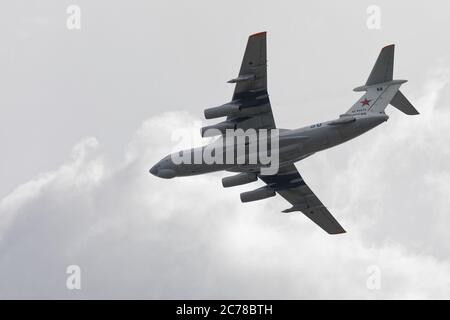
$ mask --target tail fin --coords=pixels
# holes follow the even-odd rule
[[[358,115],[363,115],[367,113],[383,113],[388,104],[390,104],[406,114],[411,115],[418,114],[417,110],[413,106],[399,90],[400,86],[408,80],[393,80],[393,75],[394,53],[395,45],[389,45],[382,49],[370,74],[365,85],[354,89],[354,91],[365,91],[365,93],[345,114]]]
[[[394,55],[395,45],[390,45],[383,48],[380,53],[365,85],[368,86],[386,82],[393,81],[393,73]]]

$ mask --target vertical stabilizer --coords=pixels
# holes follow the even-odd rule
[[[383,48],[380,53],[365,85],[370,86],[376,84],[392,81],[393,79],[393,71],[394,57],[395,45],[393,44]]]
[[[399,90],[400,86],[407,80],[393,80],[393,70],[395,45],[389,45],[382,49],[368,78],[365,85],[354,89],[354,91],[365,91],[365,94],[345,113],[352,115],[364,115],[368,113],[384,113],[385,108],[390,104],[406,114],[411,115],[419,114],[415,108]]]

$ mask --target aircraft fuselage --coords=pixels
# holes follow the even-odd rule
[[[279,131],[278,141],[279,141],[279,167],[294,163],[315,153],[335,146],[352,139],[366,132],[384,122],[390,118],[383,112],[378,114],[368,113],[361,115],[352,116],[315,124],[309,126],[291,130],[283,129]],[[261,168],[262,164],[238,164],[234,155],[234,161],[221,163],[206,163],[203,158],[198,163],[174,163],[172,154],[165,157],[150,169],[150,173],[162,178],[171,178],[179,176],[189,176],[225,170],[235,172],[259,172]],[[207,146],[180,151],[183,153],[195,154],[197,152],[202,153]],[[250,152],[247,147],[245,151],[247,158]]]

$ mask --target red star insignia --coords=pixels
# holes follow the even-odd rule
[[[366,105],[369,106],[369,102],[372,100],[369,100],[366,98],[363,100],[359,102],[363,105],[362,106]]]

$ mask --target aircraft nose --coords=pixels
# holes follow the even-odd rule
[[[160,178],[169,179],[175,177],[177,174],[176,170],[175,170],[172,168],[168,167],[160,162],[152,167],[149,171],[151,174],[155,176]]]
[[[157,176],[158,176],[158,170],[157,165],[156,165],[152,167],[149,171],[152,175]]]

